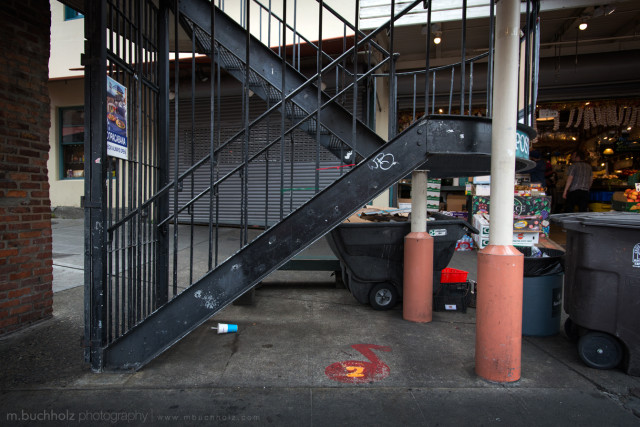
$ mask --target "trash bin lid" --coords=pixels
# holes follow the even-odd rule
[[[640,229],[640,214],[629,212],[590,212],[588,213],[578,213],[556,214],[550,216],[551,220],[559,223],[565,226],[571,224],[573,225],[580,224],[584,226],[599,226],[625,228],[636,228]]]

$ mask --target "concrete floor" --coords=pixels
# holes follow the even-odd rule
[[[83,360],[82,220],[55,220],[54,227],[54,318],[0,339],[0,425],[126,424],[175,425],[237,424],[315,426],[332,425],[522,425],[526,426],[595,425],[640,426],[640,378],[628,376],[620,370],[602,371],[586,367],[577,356],[575,346],[561,333],[551,337],[524,337],[522,347],[522,378],[513,384],[496,384],[485,381],[474,374],[475,312],[435,312],[431,324],[413,324],[402,320],[401,306],[381,312],[356,302],[346,289],[336,287],[329,273],[278,272],[288,280],[271,277],[257,290],[254,306],[229,306],[138,372],[92,373]],[[361,383],[343,383],[331,368],[339,361],[351,366],[367,366],[374,374]],[[475,252],[457,252],[449,266],[469,270],[472,279],[475,274]],[[238,334],[217,335],[211,328],[219,322],[238,324]],[[368,352],[365,345],[381,346]]]

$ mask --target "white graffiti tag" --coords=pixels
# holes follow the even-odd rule
[[[368,165],[370,169],[374,170],[379,168],[386,171],[399,162],[395,162],[393,154],[387,153],[388,154],[383,153],[379,153],[371,162],[373,162]]]

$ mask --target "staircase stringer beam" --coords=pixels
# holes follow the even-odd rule
[[[320,238],[365,204],[398,180],[426,161],[428,156],[426,143],[430,120],[424,119],[417,123],[390,142],[372,154],[353,169],[281,221],[272,227],[151,315],[105,349],[105,368],[110,369],[138,369],[172,346],[189,333],[253,287],[263,279]]]

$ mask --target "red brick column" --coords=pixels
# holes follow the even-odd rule
[[[4,0],[0,10],[0,107],[0,335],[13,331],[44,318],[50,317],[52,313],[52,252],[51,217],[47,163],[49,148],[50,107],[47,82],[50,47],[50,5],[48,0]]]

